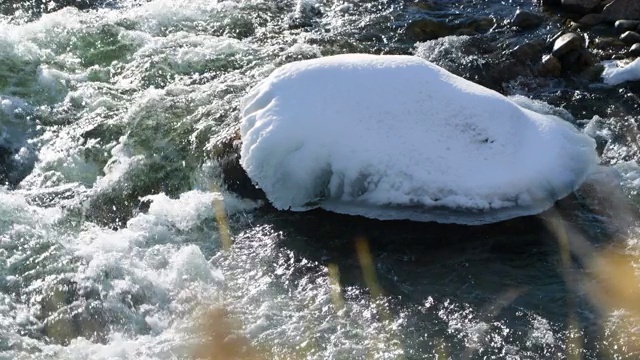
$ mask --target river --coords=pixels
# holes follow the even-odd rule
[[[517,31],[507,25],[516,8],[538,9],[532,1],[314,1],[121,0],[86,9],[48,5],[16,11],[5,7],[0,18],[0,183],[0,315],[0,359],[157,359],[224,358],[285,359],[564,358],[575,355],[586,359],[625,358],[640,349],[634,310],[634,265],[639,249],[636,217],[640,174],[637,164],[638,85],[629,84],[611,88],[573,78],[541,78],[518,73],[509,78],[495,78],[492,66],[508,50],[533,39],[550,39],[565,26],[563,16],[551,12],[538,30]],[[314,211],[303,213],[281,212],[227,190],[215,159],[222,143],[238,130],[240,101],[251,87],[280,65],[291,61],[348,52],[418,54],[457,74],[510,95],[534,98],[514,98],[531,108],[559,114],[598,140],[603,168],[593,181],[543,215],[478,227],[397,221],[385,222]],[[431,40],[421,32],[409,32],[406,26],[417,19],[446,20],[458,34]]]

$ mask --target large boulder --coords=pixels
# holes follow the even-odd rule
[[[606,17],[610,21],[615,21],[623,19],[630,20],[640,20],[640,1],[636,0],[612,0],[609,4],[605,6],[601,14]]]
[[[562,7],[568,11],[585,14],[590,12],[594,10],[601,2],[601,0],[562,0],[561,3]]]
[[[254,183],[264,191],[275,208],[303,211],[320,207],[331,211],[383,219],[405,219],[470,224],[483,224],[541,212],[576,189],[597,165],[597,157],[593,140],[555,116],[533,112],[520,106],[498,93],[454,75],[418,57],[347,54],[291,63],[279,68],[250,91],[242,106],[240,163]]]

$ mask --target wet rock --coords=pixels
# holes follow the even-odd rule
[[[602,15],[606,17],[610,21],[615,21],[623,19],[630,20],[640,20],[640,1],[636,0],[613,0],[603,8]]]
[[[521,29],[531,29],[539,26],[544,20],[543,16],[534,13],[529,11],[518,9],[514,16],[511,20],[511,25]]]
[[[605,17],[603,15],[599,14],[588,14],[584,16],[577,22],[581,25],[589,27],[597,25],[605,21]]]
[[[411,39],[417,41],[423,41],[432,40],[450,35],[454,32],[448,24],[430,19],[419,19],[408,24],[405,31],[407,36]]]
[[[600,50],[615,49],[620,49],[624,47],[624,43],[618,38],[610,37],[599,37],[601,38],[596,38],[593,43],[593,47]]]
[[[542,59],[537,71],[539,76],[548,77],[557,77],[561,75],[562,66],[560,60],[552,55],[545,55]]]
[[[600,64],[594,64],[594,65],[587,67],[580,75],[582,78],[590,82],[594,82],[600,80],[602,74],[604,70],[604,65]]]
[[[639,42],[640,42],[640,34],[636,32],[632,31],[627,31],[620,36],[620,40],[626,44],[633,44]]]
[[[497,63],[484,66],[485,72],[481,85],[502,91],[503,91],[503,84],[519,77],[528,77],[533,75],[533,67],[529,66],[523,66],[523,63],[515,60],[505,59]]]
[[[559,37],[554,43],[552,55],[559,58],[568,53],[572,51],[577,50],[584,48],[584,42],[582,37],[575,33],[568,33]]]
[[[266,196],[263,191],[255,186],[240,164],[240,148],[241,142],[239,133],[236,133],[232,136],[223,140],[214,147],[213,152],[214,157],[220,167],[223,183],[227,189],[243,198],[258,200],[267,200]]]
[[[600,4],[601,0],[561,0],[561,4],[563,8],[568,11],[573,12],[585,14],[590,12],[594,10]]]
[[[485,33],[491,30],[495,25],[495,19],[491,17],[481,17],[477,18],[473,18],[462,21],[456,24],[456,28],[461,29],[467,29],[472,30],[477,33]]]
[[[597,59],[592,53],[585,49],[580,49],[578,50],[574,50],[565,55],[560,59],[562,66],[562,70],[565,72],[570,72],[575,73],[582,72],[592,66],[596,64]]]
[[[620,20],[616,21],[614,26],[616,30],[620,33],[623,33],[627,31],[633,31],[637,29],[640,25],[640,21],[634,20]]]
[[[545,43],[541,40],[537,40],[525,43],[518,46],[511,51],[513,58],[523,63],[530,62],[534,60],[539,59],[542,53]]]
[[[629,50],[629,54],[633,56],[639,56],[640,54],[640,43],[636,43],[632,45]]]

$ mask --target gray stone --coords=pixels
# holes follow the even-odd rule
[[[568,11],[573,12],[585,14],[590,12],[594,10],[600,4],[601,0],[561,0],[562,7]]]
[[[562,68],[561,63],[557,58],[552,55],[545,55],[542,59],[541,63],[538,69],[538,73],[540,76],[555,77],[560,76]]]
[[[610,21],[615,21],[623,19],[630,20],[640,20],[640,1],[636,0],[612,0],[609,4],[605,6],[601,14],[606,17]]]
[[[521,29],[531,29],[539,26],[543,22],[544,18],[540,15],[529,11],[518,9],[515,14],[511,21],[511,25],[512,25]]]
[[[620,40],[624,42],[626,44],[632,44],[640,42],[640,34],[636,32],[632,31],[627,31],[620,36]]]
[[[552,55],[559,58],[568,53],[574,50],[578,50],[584,48],[584,42],[582,37],[575,33],[568,33],[559,37],[554,43]]]
[[[615,28],[619,33],[623,33],[627,31],[633,31],[637,29],[640,25],[640,21],[634,20],[619,20],[615,22]]]
[[[588,14],[584,16],[577,22],[581,25],[586,26],[594,26],[604,22],[605,18],[600,14]]]

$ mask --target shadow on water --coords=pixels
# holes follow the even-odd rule
[[[504,299],[506,294],[516,294],[492,316],[507,323],[524,344],[531,327],[531,314],[535,314],[555,324],[558,331],[562,331],[574,312],[584,328],[585,350],[590,351],[599,330],[592,306],[585,298],[573,299],[579,284],[568,284],[563,270],[562,255],[556,235],[549,225],[550,220],[555,219],[578,231],[595,247],[605,247],[613,243],[617,235],[588,203],[578,196],[573,195],[558,202],[555,207],[538,216],[523,217],[488,225],[472,226],[404,221],[381,221],[355,216],[342,215],[321,210],[315,210],[303,213],[281,212],[266,208],[256,219],[260,223],[268,224],[276,231],[282,233],[280,246],[295,253],[299,258],[313,260],[325,266],[335,265],[339,270],[342,289],[353,287],[366,290],[367,286],[355,244],[358,239],[367,239],[378,281],[383,293],[390,296],[400,309],[408,307],[420,307],[432,299],[441,303],[448,301],[475,309],[480,313]],[[576,269],[583,266],[574,258]],[[426,316],[438,316],[437,312]],[[446,333],[446,327],[439,332]]]

